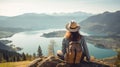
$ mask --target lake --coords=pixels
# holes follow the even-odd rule
[[[62,39],[64,38],[60,37],[55,38],[51,38],[39,37],[44,33],[46,33],[54,31],[60,30],[62,29],[49,29],[45,30],[31,31],[22,32],[14,34],[12,37],[6,38],[2,38],[3,40],[5,39],[10,40],[13,42],[11,43],[15,45],[15,46],[23,48],[22,52],[21,50],[20,53],[23,52],[31,54],[36,53],[37,53],[37,50],[39,45],[41,46],[43,55],[47,55],[48,53],[47,54],[48,50],[48,45],[50,44],[50,40],[54,40],[56,42],[55,51],[56,52],[58,50],[60,50],[62,45],[61,46],[62,42]],[[113,56],[117,54],[116,52],[110,49],[104,49],[96,47],[93,45],[89,43],[87,43],[90,55],[93,56],[95,56],[97,58],[104,58]],[[89,34],[81,32],[82,35],[89,35]]]

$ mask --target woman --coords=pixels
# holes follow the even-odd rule
[[[85,40],[83,36],[79,33],[80,27],[75,21],[72,21],[66,25],[67,32],[66,33],[62,42],[62,51],[58,50],[57,53],[57,54],[60,58],[64,60],[65,59],[66,49],[67,47],[68,49],[69,42],[72,41],[79,41],[81,45],[82,49],[82,57],[81,62],[84,58],[85,56],[86,58],[87,59],[85,60],[90,61],[90,57],[89,53]]]

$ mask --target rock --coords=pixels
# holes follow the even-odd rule
[[[37,67],[38,63],[38,62],[42,61],[42,58],[38,58],[34,60],[27,66],[30,67]]]
[[[62,62],[63,61],[58,58],[54,56],[50,56],[44,60],[40,62],[39,63],[37,67],[56,67],[57,64]]]
[[[96,58],[93,56],[91,56],[90,59],[90,61],[96,61]]]
[[[90,62],[82,61],[81,63],[77,64],[70,64],[64,63],[66,62],[62,60],[55,56],[50,56],[46,58],[39,58],[31,62],[28,67],[108,67],[110,66],[106,65],[94,62]]]

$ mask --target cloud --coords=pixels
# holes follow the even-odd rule
[[[16,15],[24,13],[28,13],[32,12],[39,13],[46,13],[61,12],[70,12],[81,11],[91,13],[100,13],[106,11],[115,11],[120,9],[119,5],[120,1],[120,0],[0,0],[0,15],[8,15],[13,16],[11,15]]]

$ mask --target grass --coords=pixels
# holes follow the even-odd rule
[[[0,63],[0,67],[15,67],[12,63],[8,62],[10,63]]]
[[[0,63],[0,67],[27,67],[27,65],[32,61],[21,61],[19,62],[12,62]]]

